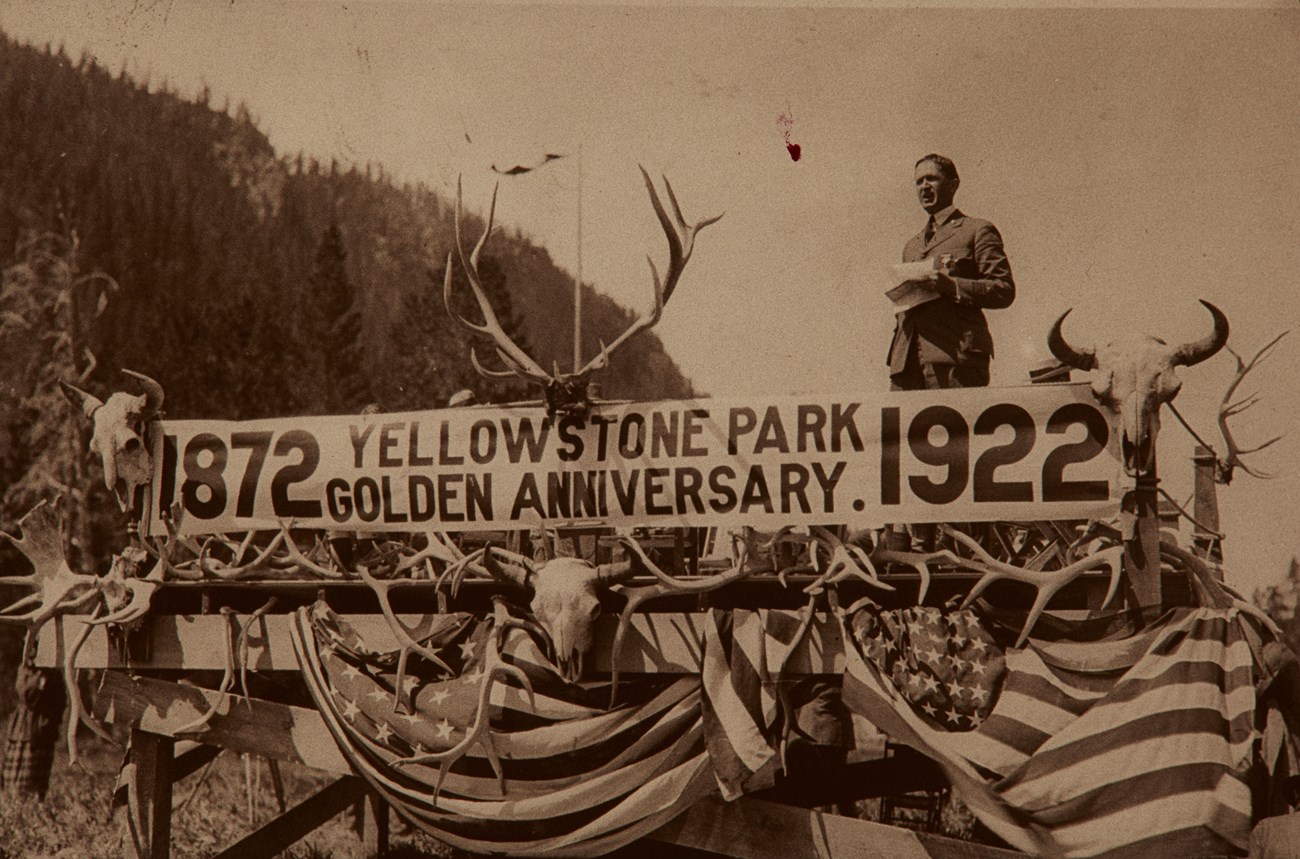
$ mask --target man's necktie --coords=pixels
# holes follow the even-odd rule
[[[928,245],[933,240],[935,233],[935,223],[932,216],[927,222],[923,235],[924,243]]]

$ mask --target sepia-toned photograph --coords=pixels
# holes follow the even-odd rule
[[[0,859],[123,857],[676,857],[1296,857],[1300,839],[1300,339],[1300,9],[1269,2],[1162,8],[970,5],[419,2],[413,0],[10,0],[0,4],[0,842]]]

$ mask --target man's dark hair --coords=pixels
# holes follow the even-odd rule
[[[957,169],[954,162],[950,159],[939,154],[931,153],[919,158],[914,166],[918,168],[920,164],[928,161],[936,164],[945,175],[950,179],[955,181],[959,181],[959,177]]]

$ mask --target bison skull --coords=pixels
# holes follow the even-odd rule
[[[574,683],[581,678],[585,656],[592,646],[595,620],[601,615],[600,593],[612,585],[626,581],[634,571],[632,562],[596,565],[576,557],[559,557],[536,564],[521,556],[511,556],[513,560],[503,562],[490,548],[483,554],[483,566],[493,577],[522,587],[530,596],[530,610],[551,639],[556,664],[564,678]]]
[[[159,411],[163,402],[163,389],[155,380],[129,370],[122,371],[140,381],[146,392],[138,396],[116,391],[105,402],[66,382],[60,383],[65,395],[75,405],[79,406],[94,425],[89,449],[101,457],[106,487],[114,492],[122,510],[129,510],[137,487],[148,483],[152,476],[151,458],[144,439],[145,426]]]
[[[1126,472],[1131,475],[1150,472],[1154,465],[1155,440],[1159,432],[1159,407],[1175,398],[1181,385],[1175,370],[1179,365],[1190,366],[1210,358],[1225,345],[1229,331],[1228,320],[1216,306],[1201,300],[1213,317],[1213,331],[1199,340],[1174,347],[1150,335],[1135,335],[1115,340],[1099,348],[1083,349],[1068,344],[1062,333],[1062,324],[1071,311],[1067,310],[1056,321],[1049,334],[1048,345],[1053,355],[1065,364],[1084,371],[1095,371],[1092,388],[1095,398],[1119,416],[1122,430],[1122,450]]]

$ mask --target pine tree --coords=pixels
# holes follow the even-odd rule
[[[1290,563],[1286,579],[1281,583],[1256,590],[1254,602],[1266,611],[1282,630],[1284,640],[1294,652],[1300,653],[1300,561],[1293,557]]]
[[[438,289],[412,290],[406,294],[389,339],[395,345],[389,365],[382,375],[382,384],[376,392],[386,411],[422,410],[443,406],[450,394],[462,388],[476,386],[468,362],[468,351],[462,347],[457,328],[447,315],[441,304],[439,279]]]
[[[336,221],[330,221],[318,247],[310,280],[310,299],[312,303],[308,316],[315,323],[308,326],[309,348],[315,353],[320,370],[319,385],[319,405],[329,413],[340,414],[357,412],[365,403],[370,393],[363,369],[360,314],[356,310],[354,292],[347,275],[347,252],[344,246],[342,233]]]
[[[93,569],[102,552],[96,552],[92,515],[107,516],[106,493],[94,489],[103,484],[90,478],[87,467],[90,426],[82,413],[67,402],[59,387],[60,380],[83,384],[96,365],[89,346],[94,327],[117,283],[99,273],[83,273],[79,267],[77,235],[42,234],[29,235],[18,250],[18,260],[5,269],[0,294],[0,355],[8,371],[0,412],[7,420],[3,432],[9,441],[0,469],[6,479],[2,507],[6,526],[43,500],[62,495],[67,498],[68,542],[64,550],[73,568]]]
[[[489,381],[477,375],[468,359],[468,350],[473,347],[482,365],[491,369],[503,369],[489,344],[482,340],[478,340],[449,319],[454,336],[460,341],[463,360],[464,379],[473,383],[458,386],[488,391],[482,398],[502,403],[540,393],[522,380],[511,378]],[[478,268],[480,284],[505,334],[526,352],[533,355],[520,318],[513,307],[505,270],[495,258],[484,256],[479,261]],[[483,316],[459,262],[454,262],[453,267],[452,308],[461,316],[475,322],[482,320]],[[446,271],[445,264],[432,274],[440,300]],[[447,310],[439,299],[436,311],[445,315]]]

